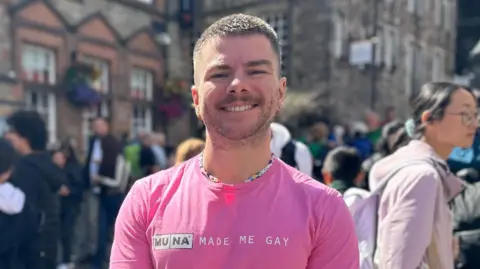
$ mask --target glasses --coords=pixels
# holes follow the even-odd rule
[[[474,123],[477,124],[479,120],[479,114],[477,113],[470,113],[464,112],[460,112],[458,113],[447,113],[447,114],[461,117],[461,121],[464,126],[470,126],[474,124]]]

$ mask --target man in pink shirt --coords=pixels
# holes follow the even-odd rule
[[[280,48],[277,35],[271,27],[259,18],[241,14],[236,14],[221,19],[209,27],[198,40],[193,53],[195,86],[191,90],[198,118],[204,122],[208,133],[204,153],[184,163],[136,182],[127,196],[118,216],[110,264],[111,269],[247,269],[359,269],[358,244],[351,216],[341,196],[335,191],[290,167],[271,154],[270,147],[270,124],[282,106],[286,91],[286,79],[280,75]]]

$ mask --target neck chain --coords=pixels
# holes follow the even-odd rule
[[[272,154],[270,159],[268,163],[265,167],[255,174],[251,176],[243,182],[250,182],[260,177],[266,173],[272,165],[274,159],[274,155]],[[219,183],[222,181],[216,177],[207,172],[203,165],[203,157],[204,153],[202,152],[199,159],[199,166],[202,173],[207,179],[215,183]]]

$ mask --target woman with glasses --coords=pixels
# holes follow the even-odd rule
[[[379,268],[404,269],[428,268],[433,269],[452,269],[454,264],[452,222],[448,202],[463,189],[464,184],[449,171],[446,161],[454,147],[470,147],[476,134],[477,124],[477,102],[470,89],[455,84],[443,83],[429,83],[423,86],[412,104],[411,119],[407,121],[406,127],[412,139],[408,144],[375,164],[370,174],[371,182],[380,182],[377,186],[380,192],[377,246],[375,260]]]
[[[480,176],[480,133],[478,129],[472,146],[467,148],[458,147],[454,148],[452,152],[449,157],[448,162],[449,167],[452,173],[457,173],[462,170],[467,169],[474,169]],[[479,182],[480,178],[478,177],[469,177],[468,180],[469,183],[474,183]],[[473,90],[474,95],[475,95],[478,102],[480,98],[480,90]],[[477,105],[477,111],[480,109]]]

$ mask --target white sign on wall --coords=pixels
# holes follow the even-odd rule
[[[357,42],[352,42],[350,46],[349,61],[350,64],[356,66],[370,64],[372,60],[373,47],[373,43],[370,41],[355,41]]]

